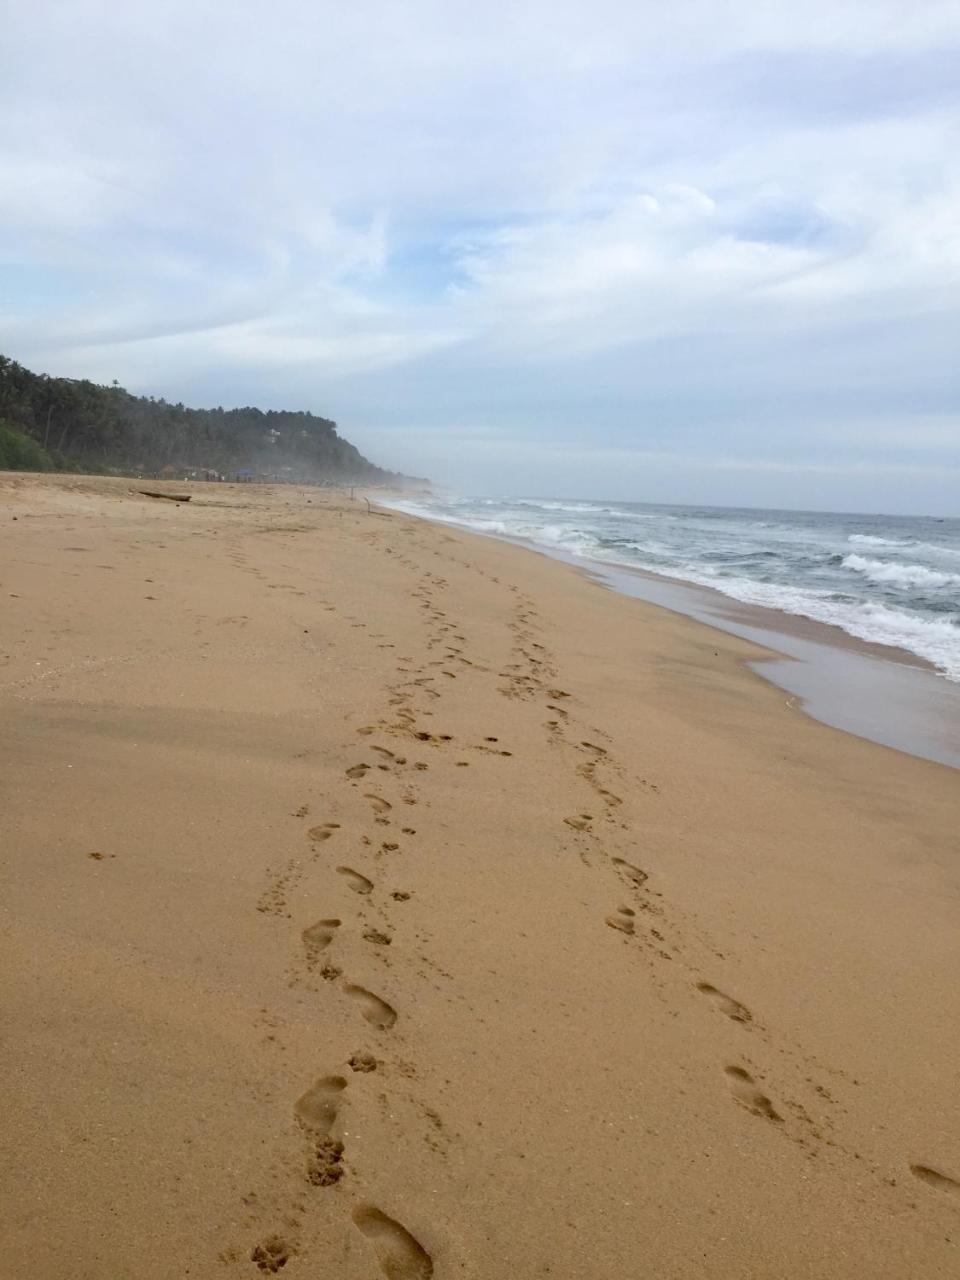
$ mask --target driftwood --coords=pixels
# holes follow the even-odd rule
[[[374,515],[388,518],[392,517],[393,512],[374,510],[369,499],[365,497],[363,498],[367,505],[367,513]]]
[[[156,491],[141,490],[137,491],[144,496],[159,499],[164,499],[178,502],[189,502],[192,495],[172,494],[164,493]]]

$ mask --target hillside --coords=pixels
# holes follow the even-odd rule
[[[104,386],[92,382],[33,373],[13,360],[0,355],[0,469],[89,471],[184,475],[210,473],[227,476],[279,480],[382,483],[402,479],[371,463],[337,433],[335,422],[307,412],[266,411],[250,407],[234,409],[195,409],[161,399],[134,396],[118,385]]]

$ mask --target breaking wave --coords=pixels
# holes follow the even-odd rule
[[[490,535],[525,541],[561,556],[634,568],[713,589],[744,603],[776,609],[838,627],[861,640],[901,648],[929,662],[949,678],[960,682],[960,521],[671,506],[581,500],[430,497],[392,504],[409,512]]]

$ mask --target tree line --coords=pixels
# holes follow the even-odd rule
[[[133,396],[115,382],[108,387],[83,379],[58,378],[32,372],[13,360],[0,355],[0,469],[85,471],[150,475],[203,473],[307,481],[331,480],[376,483],[398,478],[367,461],[354,446],[337,434],[335,422],[308,412],[265,411],[251,407],[232,409],[194,409],[162,399]]]

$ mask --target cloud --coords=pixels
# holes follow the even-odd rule
[[[45,370],[119,379],[147,392],[224,404],[246,399],[307,404],[365,430],[373,453],[395,424],[446,414],[447,435],[421,469],[437,470],[455,432],[497,426],[547,441],[557,429],[615,447],[626,434],[641,448],[673,430],[694,467],[705,432],[746,431],[787,458],[796,421],[807,425],[811,468],[842,460],[845,424],[865,421],[864,407],[908,423],[910,401],[942,423],[931,449],[951,456],[958,385],[947,353],[960,337],[960,161],[956,153],[958,5],[816,0],[804,7],[683,0],[667,5],[609,0],[451,6],[435,0],[334,7],[279,0],[269,7],[172,0],[159,21],[155,5],[41,1],[7,15],[0,109],[0,348]],[[873,448],[893,447],[878,427]]]

